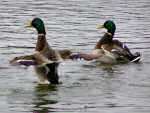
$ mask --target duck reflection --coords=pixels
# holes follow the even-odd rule
[[[33,106],[34,104],[33,110],[34,108],[33,113],[47,113],[52,112],[54,111],[52,107],[49,106],[52,104],[56,104],[57,102],[57,100],[51,98],[54,97],[56,94],[57,90],[57,86],[55,85],[49,85],[47,84],[43,85],[39,84],[39,85],[35,87],[35,98],[33,100]]]

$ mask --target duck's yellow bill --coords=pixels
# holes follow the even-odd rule
[[[101,29],[105,27],[102,25],[97,25],[96,27],[97,29]]]
[[[32,27],[32,21],[27,21],[27,24],[26,22],[25,27]]]

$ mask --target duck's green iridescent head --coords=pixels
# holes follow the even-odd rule
[[[116,27],[115,23],[111,20],[106,20],[108,21],[105,21],[103,25],[99,25],[98,24],[97,29],[103,28],[107,29],[107,32],[112,34],[113,35],[114,35],[116,28]]]
[[[46,34],[45,29],[44,22],[39,18],[35,18],[31,21],[30,21],[26,27],[33,27],[37,30],[38,34]]]

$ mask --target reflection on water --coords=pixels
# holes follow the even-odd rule
[[[150,113],[150,73],[149,69],[150,65],[150,31],[149,33],[150,25],[150,0],[106,0],[31,0],[1,0],[0,3],[0,87],[0,113],[32,113],[30,112],[47,113],[53,112],[62,113],[119,113]],[[97,65],[90,62],[82,61],[74,62],[76,61],[67,61],[62,65],[59,66],[60,81],[63,83],[57,86],[45,85],[39,85],[35,82],[37,79],[33,71],[32,67],[28,68],[16,67],[9,65],[9,60],[16,56],[33,53],[37,35],[35,30],[30,30],[23,27],[26,21],[31,19],[34,17],[40,17],[44,20],[46,27],[48,41],[51,46],[58,49],[70,48],[74,51],[81,51],[88,52],[93,49],[95,44],[104,33],[96,30],[95,26],[111,18],[116,23],[117,29],[115,34],[115,38],[120,40],[128,45],[132,52],[141,52],[142,56],[142,62],[137,64],[132,63],[120,65]]]
[[[54,109],[49,106],[52,104],[56,104],[57,102],[57,100],[51,99],[50,94],[51,93],[54,91],[57,91],[57,86],[49,85],[37,85],[39,86],[35,87],[35,93],[34,91],[35,97],[33,100],[33,103],[32,104],[34,105],[34,109],[33,113],[46,113],[54,111],[52,110]]]

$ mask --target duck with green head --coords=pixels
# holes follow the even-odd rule
[[[72,55],[73,60],[75,58],[82,58],[86,60],[93,60],[97,59],[101,62],[106,63],[113,63],[118,61],[116,60],[132,61],[130,62],[135,61],[139,61],[140,57],[140,55],[141,54],[137,53],[134,55],[131,53],[127,46],[118,40],[114,40],[113,37],[114,39],[115,30],[116,32],[116,27],[115,23],[111,20],[106,20],[108,21],[105,21],[103,25],[99,25],[98,24],[97,29],[100,29],[105,28],[107,31],[103,36],[97,43],[93,51],[89,54],[81,53]]]
[[[35,51],[32,55],[28,55],[16,57],[12,60],[9,62],[13,63],[17,63],[16,62],[20,64],[21,65],[25,65],[27,66],[34,65],[35,69],[35,71],[37,74],[40,81],[40,83],[45,83],[43,82],[48,81],[53,84],[57,84],[59,83],[58,70],[57,71],[59,62],[63,59],[66,59],[70,57],[71,51],[69,50],[55,50],[51,48],[46,39],[46,33],[44,23],[40,18],[34,18],[33,20],[28,22],[26,27],[32,27],[36,29],[38,34],[37,42],[36,44]]]

